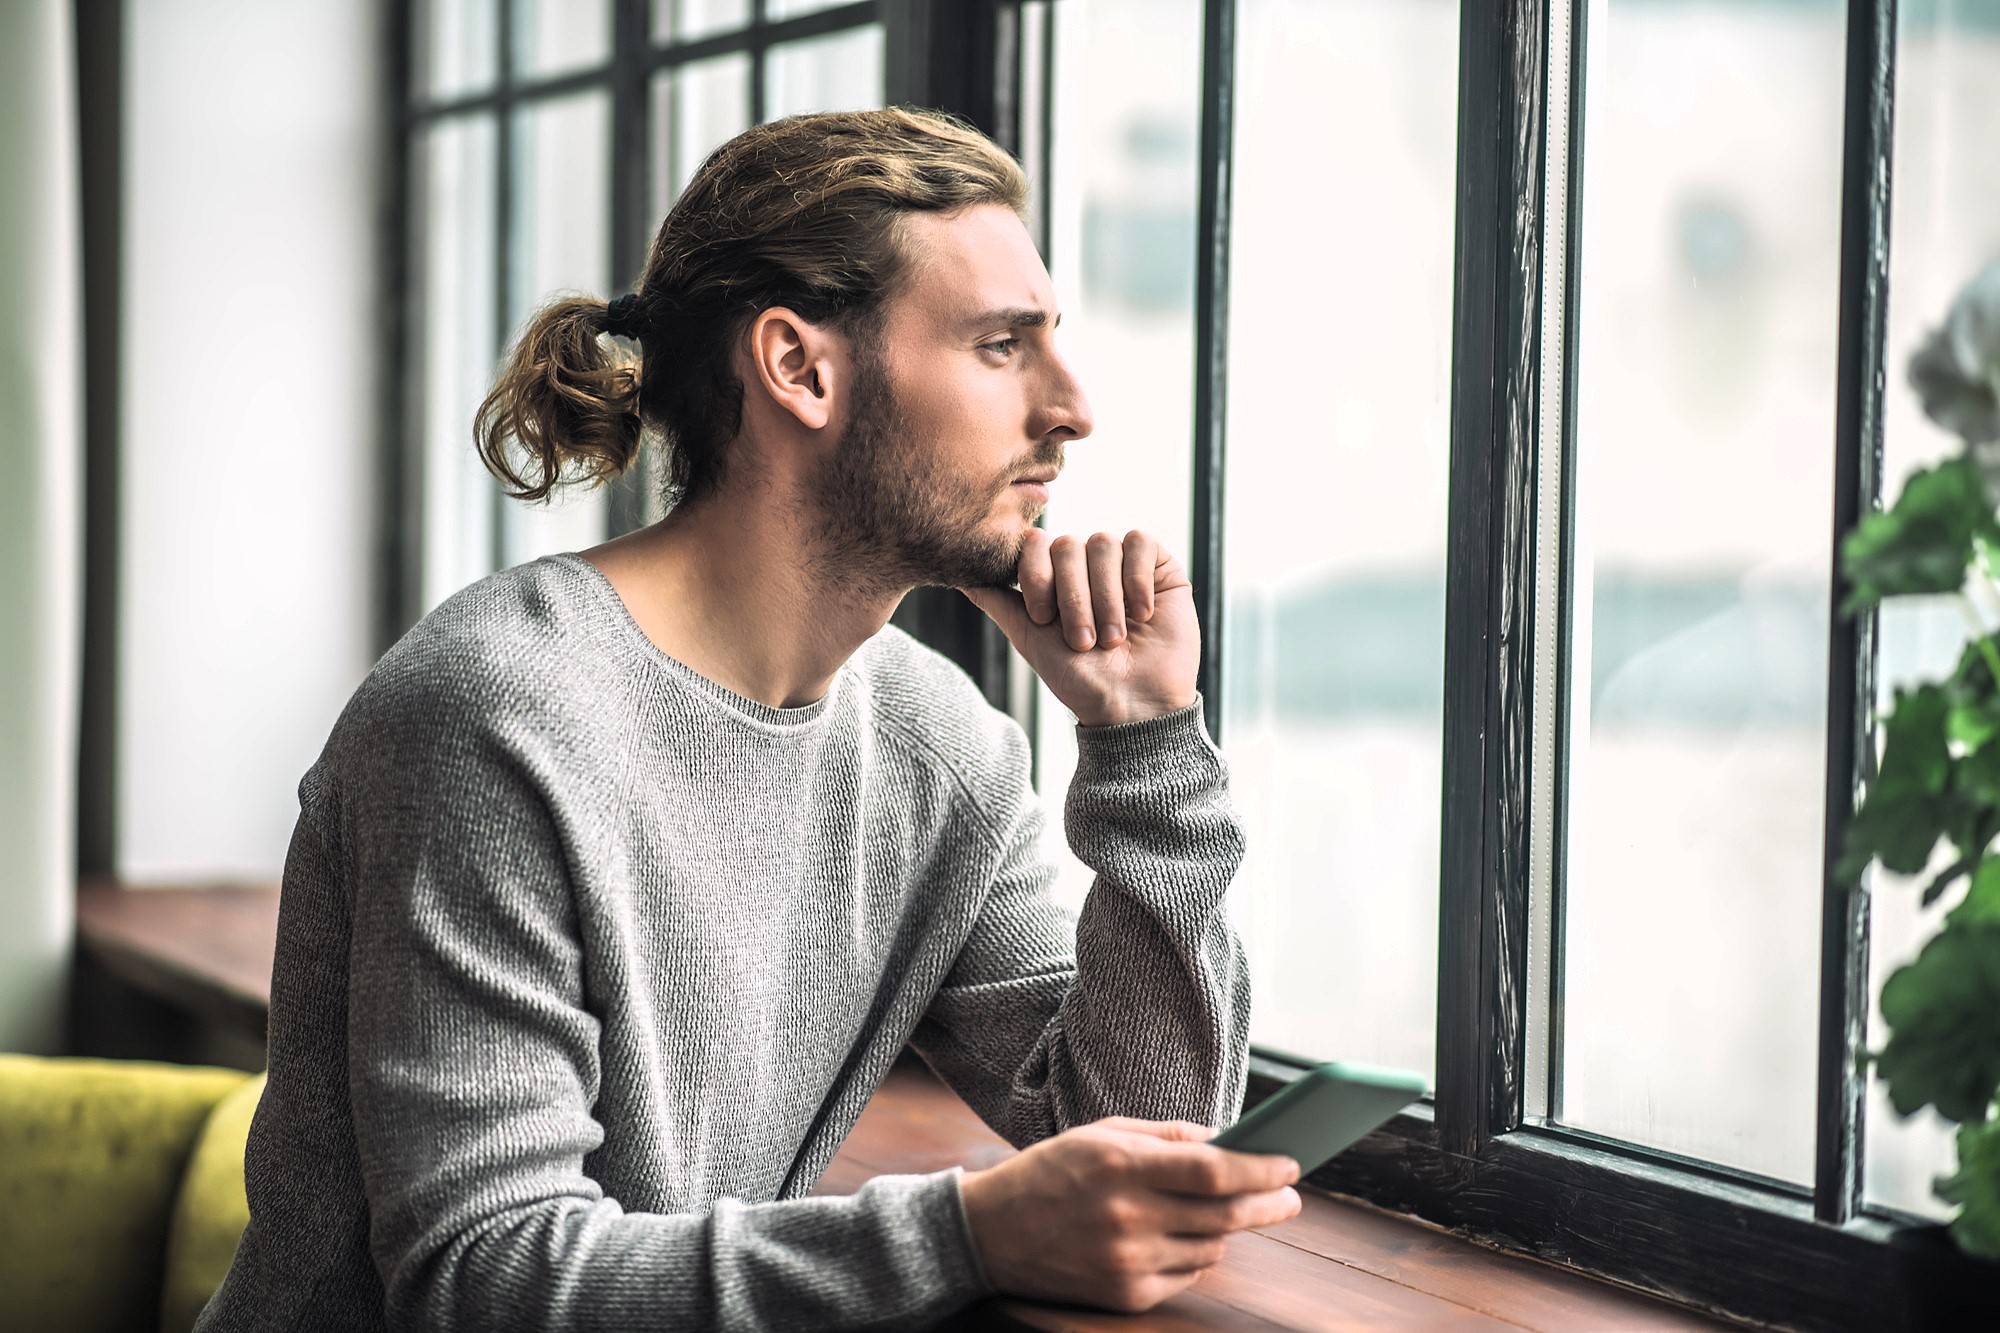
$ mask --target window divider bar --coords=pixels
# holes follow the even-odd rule
[[[515,92],[514,5],[503,5],[499,18],[498,45],[500,103],[495,107],[495,173],[494,332],[497,345],[493,350],[496,366],[508,347],[512,330],[511,323],[514,227],[515,111],[512,98]],[[489,563],[496,570],[507,567],[508,498],[503,487],[496,482],[489,489],[490,536]]]
[[[1457,199],[1441,813],[1437,1116],[1441,1144],[1449,1153],[1470,1156],[1523,1121],[1532,736],[1531,671],[1535,516],[1534,457],[1537,419],[1546,13],[1532,0],[1460,7]]]
[[[1550,1119],[1558,1101],[1560,1038],[1557,938],[1563,844],[1562,715],[1566,700],[1561,666],[1569,629],[1562,583],[1565,574],[1563,514],[1571,487],[1566,440],[1570,425],[1568,358],[1572,338],[1568,292],[1574,276],[1571,189],[1578,179],[1573,167],[1573,96],[1578,87],[1575,31],[1584,0],[1550,0],[1544,102],[1546,110],[1540,376],[1535,467],[1536,500],[1532,771],[1530,802],[1531,852],[1522,1116],[1526,1119]]]
[[[650,217],[652,144],[651,129],[650,83],[643,55],[648,39],[648,0],[613,0],[610,150],[609,251],[613,271],[609,278],[613,297],[635,287],[644,267],[653,221]],[[649,449],[642,440],[640,456],[610,487],[606,537],[616,537],[646,525],[648,493],[655,484]]]
[[[1563,493],[1560,509],[1558,608],[1555,619],[1561,635],[1556,656],[1557,687],[1555,717],[1556,795],[1551,813],[1556,857],[1552,867],[1549,967],[1547,1119],[1559,1122],[1563,1115],[1566,970],[1569,812],[1567,795],[1572,723],[1576,715],[1577,487],[1577,402],[1581,260],[1587,129],[1586,115],[1591,44],[1590,15],[1593,0],[1571,0],[1565,204],[1564,298],[1560,445]]]
[[[1228,288],[1229,272],[1237,0],[1204,0],[1196,269],[1191,546],[1189,569],[1203,648],[1198,677],[1207,728],[1219,743],[1222,733],[1224,674],[1224,554]]]
[[[749,88],[750,109],[749,124],[754,125],[762,123],[767,117],[768,94],[766,85],[769,42],[767,31],[766,0],[751,0],[750,24],[745,31],[747,45],[741,48],[748,51],[751,58]]]
[[[419,296],[426,262],[419,239],[427,234],[426,156],[419,144],[422,131],[386,116],[378,131],[383,163],[378,177],[384,205],[376,268],[382,307],[378,319],[384,353],[376,368],[380,468],[375,498],[377,575],[373,640],[377,654],[386,651],[422,613],[424,466],[422,396],[414,367],[424,365],[425,310]],[[398,105],[412,84],[418,48],[414,30],[420,8],[413,0],[393,0],[383,7],[381,41],[386,106]]]
[[[1827,704],[1827,764],[1824,829],[1824,893],[1821,929],[1814,1207],[1819,1221],[1847,1223],[1862,1207],[1865,1077],[1857,1067],[1868,1029],[1868,884],[1850,893],[1839,887],[1833,873],[1855,806],[1855,792],[1873,776],[1875,738],[1869,715],[1877,676],[1878,616],[1842,617],[1837,609],[1850,589],[1839,568],[1839,542],[1879,500],[1881,485],[1897,0],[1850,0],[1847,10],[1839,300],[1839,329]]]

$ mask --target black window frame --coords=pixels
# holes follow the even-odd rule
[[[1720,1314],[1813,1330],[1902,1328],[1907,1316],[1890,1234],[1919,1219],[1864,1200],[1861,1175],[1869,899],[1837,889],[1832,869],[1876,750],[1869,715],[1878,654],[1875,617],[1830,618],[1815,1163],[1811,1190],[1526,1116],[1537,436],[1539,431],[1549,8],[1521,0],[1461,1],[1444,706],[1436,1096],[1308,1177],[1311,1183]],[[1846,17],[1834,501],[1828,551],[1879,501],[1896,22],[1896,0],[1850,0]],[[1221,396],[1226,362],[1216,305],[1199,308],[1198,384],[1195,477],[1199,506],[1194,574],[1211,658],[1203,667],[1212,728],[1220,722],[1221,492],[1226,453]],[[1227,166],[1236,0],[1206,0],[1201,293],[1227,293]],[[1574,368],[1586,0],[1569,0],[1568,166],[1563,363]],[[1293,1060],[1253,1056],[1250,1101],[1261,1100],[1303,1072]],[[1558,632],[1567,636],[1573,498],[1565,485]],[[1574,374],[1564,375],[1563,469],[1573,473]],[[1832,559],[1830,608],[1848,592]]]
[[[1311,1183],[1718,1313],[1815,1330],[1900,1327],[1904,1319],[1888,1234],[1915,1218],[1864,1201],[1861,1169],[1867,974],[1867,895],[1827,891],[1822,924],[1815,1179],[1810,1190],[1537,1120],[1526,1114],[1536,490],[1550,9],[1521,0],[1460,0],[1438,959],[1437,1093],[1311,1176]],[[381,641],[391,642],[421,611],[414,559],[421,531],[420,427],[404,368],[420,336],[421,189],[409,170],[422,127],[445,115],[494,111],[499,125],[497,293],[505,336],[511,110],[521,103],[604,85],[612,91],[611,253],[618,274],[637,275],[652,232],[648,94],[653,74],[674,64],[880,22],[885,32],[885,98],[955,110],[1015,152],[1032,143],[1047,206],[1050,70],[1022,68],[1024,10],[1046,24],[1057,0],[866,0],[772,23],[756,0],[748,27],[687,42],[656,43],[647,0],[614,0],[610,63],[529,82],[514,83],[504,2],[499,83],[491,92],[427,102],[411,80],[423,0],[391,0],[388,70],[401,108],[390,137],[384,438],[395,466],[386,472]],[[1852,0],[1847,8],[1834,506],[1828,549],[1879,501],[1896,0]],[[1222,738],[1228,278],[1237,0],[1204,0],[1196,270],[1191,574],[1206,648],[1200,678],[1211,734]],[[1876,753],[1868,712],[1877,666],[1873,615],[1829,622],[1824,882]],[[919,589],[896,619],[965,667],[997,707],[1009,701],[1009,649],[995,627],[960,596]],[[1565,302],[1574,314],[1587,0],[1553,0],[1570,6]],[[1249,1100],[1254,1104],[1304,1072],[1294,1059],[1253,1051]],[[649,475],[621,479],[611,503],[613,531],[639,525]],[[1574,413],[1564,406],[1562,456],[1566,476],[1574,460]],[[762,59],[753,57],[752,115],[762,106]],[[1573,366],[1575,319],[1564,318],[1562,359]],[[1568,564],[1572,515],[1566,486],[1561,549]],[[1556,623],[1567,636],[1568,569]],[[1847,591],[1835,571],[1830,607]]]

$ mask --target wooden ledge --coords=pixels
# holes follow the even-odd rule
[[[262,1044],[266,1036],[279,900],[276,886],[210,886],[130,888],[110,879],[92,877],[80,883],[77,906],[78,948],[117,979],[217,1026]]]
[[[1666,1303],[1537,1261],[1498,1253],[1423,1224],[1306,1187],[1303,1213],[1285,1224],[1232,1238],[1227,1258],[1186,1291],[1143,1315],[1124,1315],[1014,1301],[998,1301],[969,1317],[964,1327],[1063,1333],[1250,1333],[1340,1333],[1382,1329],[1451,1330],[1457,1333],[1706,1333],[1730,1328]],[[906,1058],[890,1073],[814,1191],[848,1193],[876,1174],[928,1172],[958,1164],[977,1170],[1006,1159],[1013,1151],[922,1065]]]
[[[1450,1330],[1477,1333],[1693,1333],[1730,1328],[1665,1303],[1533,1260],[1490,1251],[1432,1227],[1307,1188],[1304,1213],[1286,1224],[1232,1238],[1228,1257],[1186,1292],[1142,1315],[1129,1316],[1011,1301],[992,1302],[969,1314],[960,1327],[1062,1333],[1247,1333],[1251,1330],[1338,1333],[1366,1329]],[[120,979],[208,1019],[264,1038],[279,904],[276,889],[232,887],[137,889],[92,879],[79,892],[79,946]],[[1013,1152],[921,1064],[907,1057],[892,1071],[814,1190],[847,1194],[875,1175],[992,1166]]]

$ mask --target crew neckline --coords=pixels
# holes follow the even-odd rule
[[[576,552],[559,552],[541,557],[540,562],[551,562],[577,573],[637,658],[664,671],[671,678],[739,719],[764,727],[790,730],[810,726],[825,717],[836,694],[842,690],[850,671],[850,663],[843,663],[824,694],[813,702],[793,707],[776,707],[734,691],[667,653],[644,632],[607,576],[595,564]]]

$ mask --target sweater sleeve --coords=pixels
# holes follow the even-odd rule
[[[1005,834],[998,870],[970,936],[912,1041],[922,1056],[1001,1134],[1018,1147],[1109,1114],[1227,1125],[1240,1110],[1247,1075],[1250,986],[1241,944],[1225,917],[1224,896],[1244,853],[1244,835],[1227,796],[1225,762],[1205,731],[1199,698],[1190,708],[1139,723],[1077,728],[1079,761],[1064,810],[1069,844],[1096,875],[1079,917],[1073,919],[1049,898],[1055,869],[1042,850],[1044,821],[1022,763],[1019,807]]]
[[[958,1195],[958,1172],[876,1178],[853,1196],[752,1203],[725,1198],[700,1214],[629,1213],[586,1172],[586,1158],[606,1137],[593,1112],[599,1081],[599,1025],[586,1000],[589,971],[565,862],[569,817],[548,801],[530,748],[458,721],[448,702],[391,718],[350,754],[339,818],[351,898],[347,1054],[351,1113],[369,1211],[369,1241],[392,1329],[461,1330],[835,1329],[926,1327],[986,1292]]]

